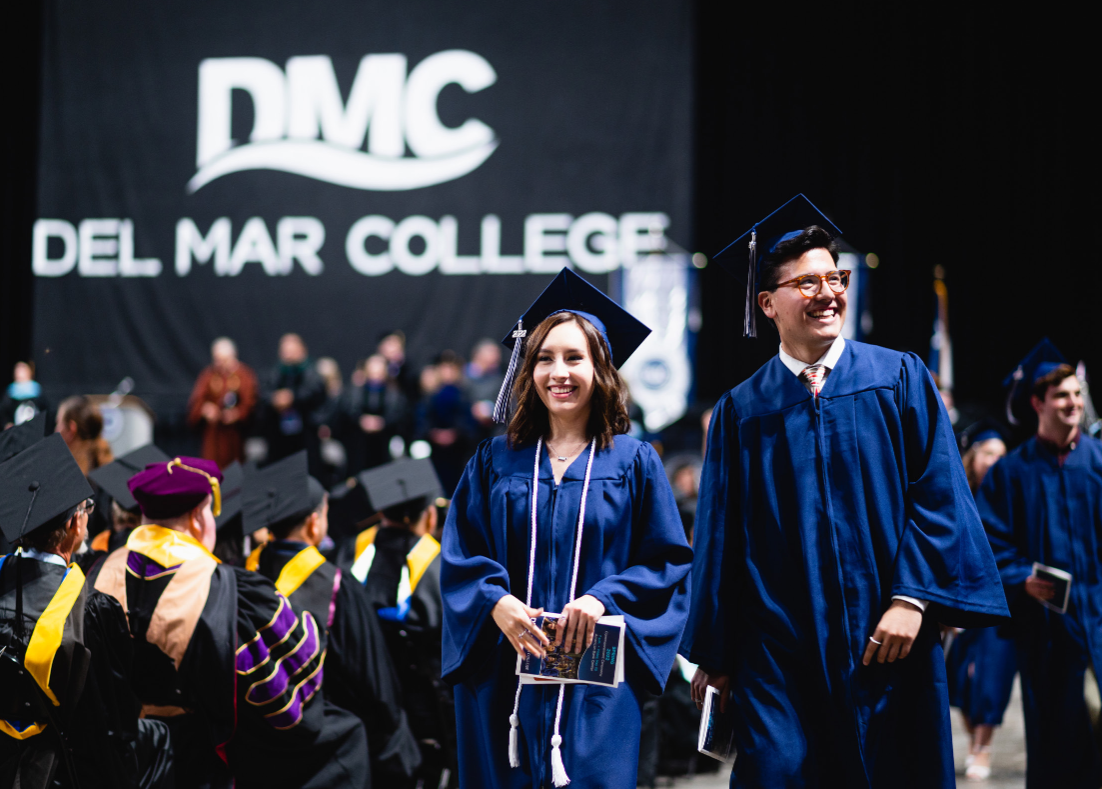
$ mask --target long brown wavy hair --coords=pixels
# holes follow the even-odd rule
[[[614,436],[630,432],[630,423],[627,407],[628,388],[612,361],[605,339],[590,321],[572,312],[559,312],[543,320],[527,338],[524,357],[517,375],[513,391],[518,406],[509,423],[507,437],[511,448],[535,441],[539,436],[546,436],[550,428],[547,408],[539,396],[534,381],[534,369],[539,357],[539,351],[551,330],[557,326],[574,320],[586,336],[594,370],[594,382],[587,431],[589,438],[596,438],[599,450],[612,445]]]

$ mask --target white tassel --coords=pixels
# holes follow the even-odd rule
[[[514,712],[510,717],[509,748],[509,760],[511,768],[519,767],[518,740],[519,716]]]
[[[559,734],[555,734],[551,739],[552,749],[551,759],[552,763],[552,777],[554,786],[561,787],[568,785],[571,781],[565,770],[560,747],[562,743],[562,738]]]

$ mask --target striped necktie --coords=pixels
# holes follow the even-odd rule
[[[824,364],[815,364],[807,367],[798,375],[800,379],[814,396],[818,396],[824,384],[828,369]]]

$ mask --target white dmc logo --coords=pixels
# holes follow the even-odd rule
[[[342,99],[331,60],[326,56],[293,57],[287,61],[285,74],[277,65],[263,58],[208,58],[199,65],[198,171],[187,185],[192,193],[217,178],[235,172],[258,169],[279,170],[353,188],[386,191],[415,189],[454,180],[478,168],[499,145],[492,128],[472,117],[456,128],[445,127],[437,115],[437,96],[446,85],[457,84],[470,94],[480,91],[495,83],[497,74],[484,58],[466,50],[450,50],[428,56],[407,74],[407,58],[400,54],[370,54],[361,60],[346,103]],[[234,89],[248,92],[253,104],[255,121],[247,142],[237,145],[231,136],[231,94]],[[414,156],[405,156],[407,143]]]

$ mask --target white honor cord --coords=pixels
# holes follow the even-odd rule
[[[531,497],[531,526],[526,604],[530,609],[532,605],[532,587],[534,574],[537,538],[537,503],[540,459],[543,441],[541,437],[537,442]],[[580,504],[573,559],[569,601],[573,601],[575,597],[587,499],[592,467],[596,449],[596,439],[592,439]],[[559,732],[565,685],[560,684],[557,702],[552,747],[552,774],[554,786],[560,787],[569,784],[570,780],[565,770],[561,754],[562,737]],[[518,738],[519,716],[519,703],[522,686],[518,677],[513,711],[510,718],[509,757],[511,767],[519,767]]]

